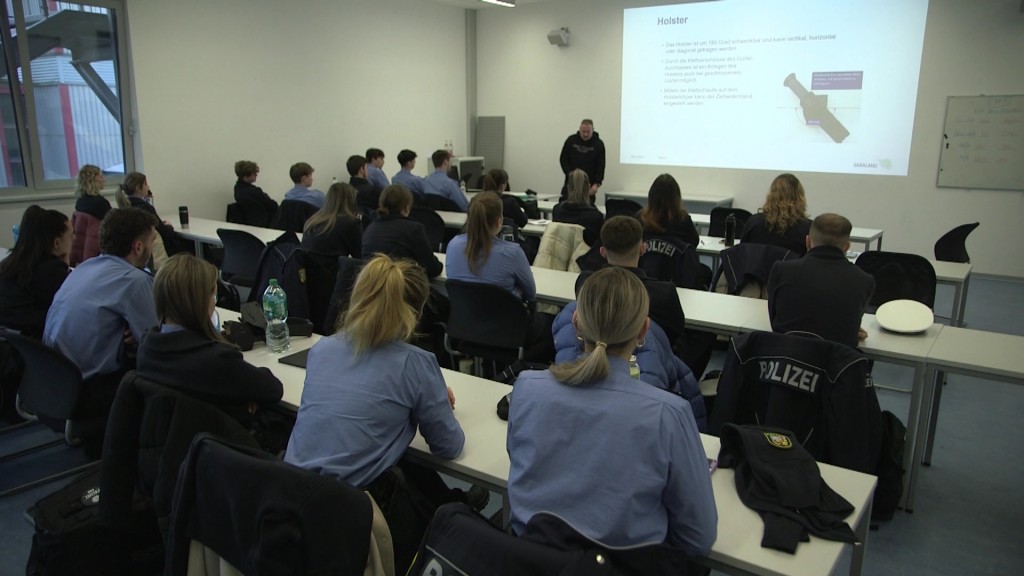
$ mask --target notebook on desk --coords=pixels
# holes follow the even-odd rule
[[[280,358],[278,362],[285,364],[305,369],[306,367],[309,348]]]

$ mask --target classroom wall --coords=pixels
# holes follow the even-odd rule
[[[386,152],[384,170],[389,176],[400,169],[395,156],[404,147],[418,152],[417,174],[427,175],[430,154],[451,138],[457,151],[465,146],[466,123],[465,10],[419,0],[296,0],[285,2],[274,0],[131,0],[127,5],[141,141],[142,167],[153,187],[158,211],[174,215],[179,204],[187,204],[192,215],[224,219],[226,204],[232,201],[235,160],[252,159],[262,167],[257,184],[278,201],[292,185],[287,171],[294,162],[307,161],[315,168],[313,187],[326,191],[333,177],[348,181],[344,160],[373,146]]]
[[[619,146],[622,8],[672,3],[643,1],[556,0],[525,4],[506,10],[478,11],[478,112],[480,116],[502,115],[506,117],[505,167],[515,187],[557,192],[563,180],[557,159],[564,139],[578,128],[580,118],[591,117],[609,151],[604,189],[646,190],[655,176],[667,170],[678,178],[686,193],[725,193],[735,197],[734,205],[753,211],[761,205],[774,171],[619,165]],[[870,176],[801,173],[812,214],[833,210],[849,217],[855,225],[885,229],[883,249],[931,255],[934,242],[942,233],[961,223],[979,221],[983,224],[967,241],[975,272],[1024,278],[1024,246],[1006,233],[1017,230],[1024,215],[1024,192],[939,188],[935,186],[947,95],[1024,94],[1024,18],[1018,0],[987,0],[983,2],[931,0],[928,12],[909,173],[906,177]],[[571,30],[570,47],[560,48],[547,43],[547,31],[565,26]]]

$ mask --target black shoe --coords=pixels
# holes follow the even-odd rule
[[[474,485],[469,490],[465,492],[466,502],[473,510],[479,512],[487,506],[490,496],[490,492],[482,487]]]

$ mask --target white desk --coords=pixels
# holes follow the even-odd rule
[[[219,246],[223,244],[217,234],[217,228],[236,230],[247,232],[256,237],[266,244],[276,239],[286,232],[280,230],[232,223],[202,218],[190,217],[189,228],[175,227],[175,232],[180,236],[194,241],[197,255],[202,258],[202,244],[205,243]],[[301,241],[302,235],[297,234]]]
[[[811,542],[801,543],[795,556],[760,547],[763,524],[757,513],[745,507],[739,499],[732,470],[720,469],[713,474],[712,484],[719,516],[718,538],[705,562],[712,568],[732,574],[823,576],[833,573],[845,545],[812,537]],[[423,438],[418,433],[406,454],[409,459],[445,473],[485,487],[500,494],[507,501],[509,457],[505,447],[507,424],[496,416],[496,403],[513,388],[495,382],[448,370],[442,370],[447,384],[452,388],[456,398],[455,414],[466,434],[466,441],[462,454],[453,460],[442,459],[431,454]],[[830,486],[855,506],[855,512],[847,519],[863,543],[854,548],[850,574],[860,574],[867,543],[871,501],[875,485],[875,477],[827,465],[820,464],[822,476]],[[283,381],[285,393],[284,403],[293,408],[298,406],[304,381],[304,370],[276,362],[281,355],[269,353],[259,342],[254,350],[245,352],[245,359],[254,365],[268,367]],[[702,435],[705,452],[712,457],[717,457],[719,445],[717,437]],[[319,337],[293,340],[292,352],[311,346]]]
[[[1024,385],[1024,336],[987,332],[951,327],[944,327],[928,353],[928,367],[925,382],[930,386],[926,392],[921,409],[922,417],[919,421],[916,433],[919,439],[913,459],[914,463],[930,464],[942,388],[942,378],[938,377],[940,372],[952,372],[983,379],[1000,381]],[[910,495],[907,505],[912,506],[917,474],[911,478]]]
[[[952,326],[959,327],[964,326],[964,315],[972,265],[968,263],[962,263],[946,262],[929,259],[935,269],[937,284],[948,284],[954,286],[954,293],[953,306],[950,318]]]
[[[465,225],[467,217],[467,213],[446,211],[435,211],[444,222],[446,227],[450,229],[461,230]],[[546,225],[528,223],[528,224],[520,229],[526,235],[538,236],[543,236]]]
[[[732,207],[734,197],[723,195],[683,194],[682,199],[689,211],[701,213],[710,213],[712,207]],[[647,204],[648,192],[634,191],[607,191],[601,190],[605,195],[606,198],[619,198],[633,200],[643,205]]]

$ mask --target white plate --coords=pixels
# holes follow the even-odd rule
[[[906,334],[914,334],[923,332],[934,323],[934,315],[932,310],[922,303],[912,300],[903,299],[888,302],[880,306],[876,312],[876,319],[881,327],[888,331]]]

